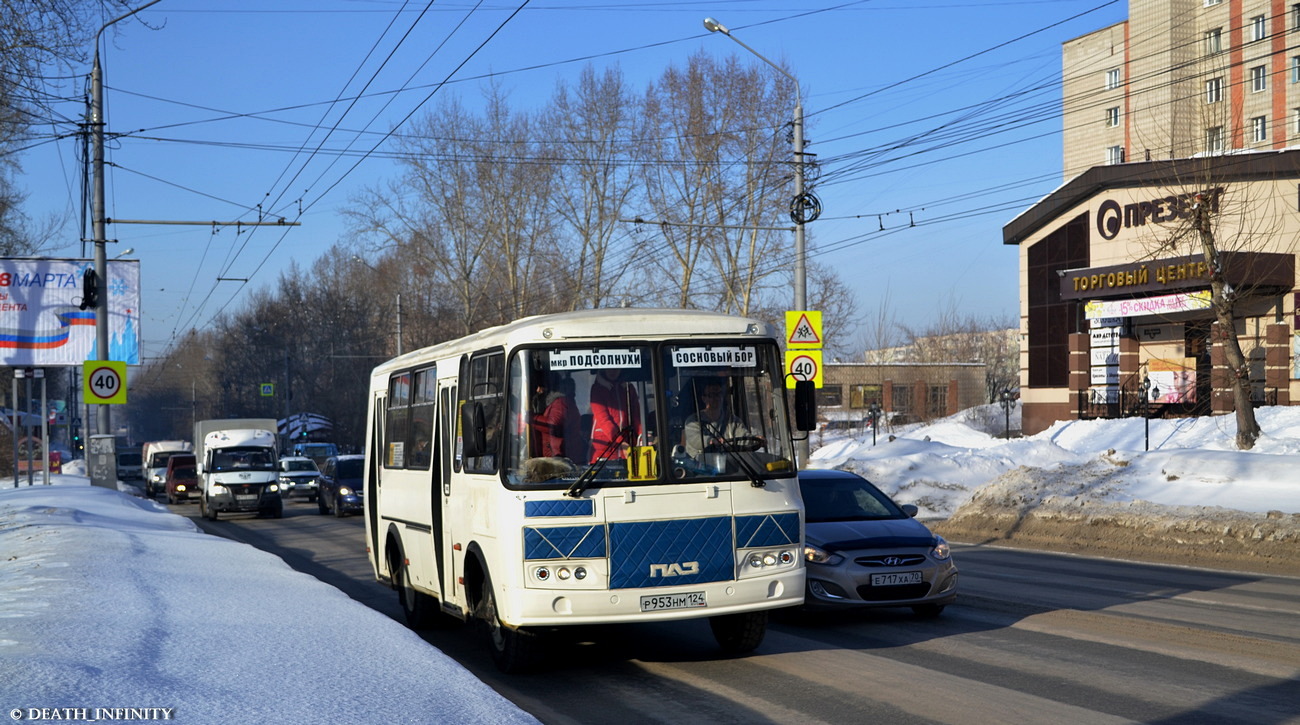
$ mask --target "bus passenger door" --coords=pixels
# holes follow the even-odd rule
[[[367,536],[371,559],[377,573],[381,569],[380,562],[381,550],[378,541],[380,478],[383,469],[384,457],[384,424],[386,419],[387,401],[387,393],[378,393],[371,403],[374,413],[371,417],[373,422],[369,435],[369,450],[366,451],[368,467],[365,484],[364,499],[369,504],[365,507]]]
[[[457,426],[456,406],[457,400],[455,383],[448,381],[440,385],[436,417],[437,455],[431,478],[431,500],[434,504],[433,517],[435,548],[440,589],[443,603],[463,602],[463,598],[457,590],[456,583],[462,571],[462,565],[453,546],[454,541],[455,519],[451,514],[452,476]]]

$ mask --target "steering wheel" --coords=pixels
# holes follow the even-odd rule
[[[745,435],[722,440],[721,444],[705,446],[704,451],[713,453],[730,451],[735,452],[753,452],[765,448],[766,442],[761,436]]]

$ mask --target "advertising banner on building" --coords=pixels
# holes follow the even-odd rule
[[[84,272],[93,267],[93,260],[84,259],[0,258],[0,365],[20,367],[78,366],[87,360],[97,359],[95,308],[82,309]],[[112,260],[107,263],[106,295],[109,347],[107,359],[139,365],[140,281],[138,260]]]
[[[1153,358],[1148,361],[1148,375],[1153,388],[1152,403],[1191,403],[1196,401],[1196,371],[1181,360],[1165,360]]]
[[[1211,292],[1207,290],[1194,292],[1132,299],[1110,300],[1092,300],[1085,303],[1085,318],[1090,319],[1116,317],[1129,317],[1151,315],[1161,315],[1198,310],[1205,310],[1211,308]]]

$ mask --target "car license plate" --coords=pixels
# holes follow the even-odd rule
[[[871,586],[891,586],[911,584],[917,584],[923,582],[922,573],[918,571],[909,572],[878,574],[871,575]]]
[[[255,495],[235,495],[236,502],[241,503],[254,503],[258,500],[258,496],[254,494]]]
[[[654,595],[642,596],[639,601],[643,612],[707,607],[705,592],[688,592],[679,594],[665,595]]]

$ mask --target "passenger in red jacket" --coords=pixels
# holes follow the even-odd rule
[[[534,430],[539,441],[538,455],[550,457],[562,457],[574,461],[581,461],[585,452],[585,442],[582,438],[579,426],[579,413],[575,399],[575,384],[571,378],[565,377],[556,380],[554,388],[545,394],[541,411],[534,420]]]
[[[609,459],[625,459],[630,446],[636,443],[643,433],[637,392],[633,384],[618,382],[622,370],[615,368],[599,371],[591,388],[590,402],[593,419],[592,425],[590,462],[594,462],[603,456]],[[620,438],[620,431],[626,430]]]

